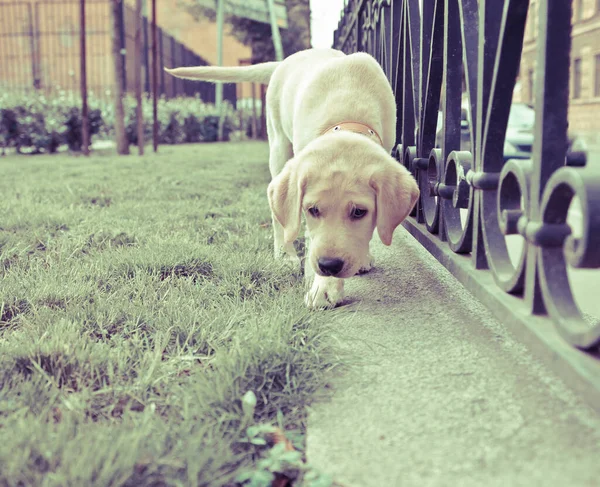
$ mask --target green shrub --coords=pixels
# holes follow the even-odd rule
[[[159,144],[172,144],[198,142],[213,142],[217,140],[219,115],[215,106],[204,102],[198,97],[181,97],[167,100],[163,98],[159,99],[158,106]],[[124,99],[125,122],[127,136],[130,144],[137,144],[137,126],[136,103],[134,98],[129,96]],[[151,140],[153,115],[152,100],[144,97],[143,104],[144,132],[145,140]],[[227,103],[224,110],[224,122],[223,126],[224,140],[228,140],[232,131],[236,129],[236,111]],[[111,111],[111,118],[108,123],[112,131],[114,124],[114,112]]]
[[[80,150],[82,142],[82,121],[80,101],[72,96],[68,98],[64,93],[60,93],[55,97],[49,99],[42,93],[11,95],[5,94],[0,97],[0,138],[3,148],[14,147],[19,152],[26,148],[33,153],[54,153],[62,145],[66,145],[72,150]],[[88,125],[91,136],[99,133],[103,127],[102,110],[98,108],[90,107],[88,118]]]
[[[79,151],[82,143],[81,99],[76,95],[59,92],[51,97],[41,93],[11,95],[7,93],[0,95],[0,145],[3,151],[7,147],[14,148],[19,152],[42,153],[52,153],[62,146],[66,146],[73,151]],[[217,141],[219,114],[214,105],[205,103],[198,97],[189,98],[181,98],[170,99],[160,98],[158,104],[159,143],[170,144]],[[88,122],[90,135],[107,138],[114,136],[114,109],[111,98],[98,98],[91,95],[88,100],[89,112]],[[136,103],[134,97],[126,96],[124,100],[125,127],[127,138],[130,144],[137,145],[137,122]],[[239,120],[233,107],[226,102],[223,117],[224,140],[228,140],[231,132],[238,129]],[[146,141],[152,140],[153,118],[153,108],[151,99],[144,97],[143,102],[144,136]]]

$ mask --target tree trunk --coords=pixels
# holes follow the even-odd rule
[[[286,6],[288,17],[288,32],[294,40],[293,52],[309,48],[311,46],[310,39],[310,14],[311,16],[309,0],[286,0]]]
[[[117,148],[117,153],[121,155],[129,154],[129,145],[125,131],[124,118],[123,95],[123,61],[121,51],[121,32],[122,0],[112,0],[112,27],[111,31],[112,43],[112,53],[114,68],[114,100],[115,132]]]

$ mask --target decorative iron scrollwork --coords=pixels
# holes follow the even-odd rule
[[[568,105],[571,2],[563,0],[545,0],[538,4],[537,69],[535,142],[531,160],[504,160],[504,140],[522,51],[529,0],[350,0],[335,37],[335,47],[351,53],[358,49],[371,53],[384,68],[396,95],[398,120],[396,158],[415,174],[422,193],[410,223],[424,234],[435,234],[455,254],[470,254],[473,272],[483,271],[492,276],[500,292],[512,294],[529,313],[548,317],[567,342],[584,350],[600,346],[600,313],[592,320],[578,309],[569,280],[568,269],[600,268],[600,168],[566,166],[566,137]],[[581,231],[576,235],[568,220],[569,208],[575,199],[581,205]],[[518,257],[510,255],[506,239],[521,238],[523,248]]]

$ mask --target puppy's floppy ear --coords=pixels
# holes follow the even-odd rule
[[[387,246],[391,245],[394,230],[408,215],[414,206],[419,196],[419,188],[414,178],[406,168],[389,157],[382,166],[375,170],[371,178],[371,186],[376,190],[376,204],[377,210],[376,225],[380,239]]]
[[[268,197],[271,210],[276,219],[282,226],[284,230],[284,239],[285,243],[291,243],[296,239],[300,231],[301,217],[301,203],[304,193],[305,185],[303,180],[300,176],[297,162],[294,158],[286,163],[284,168],[271,182],[268,187]]]

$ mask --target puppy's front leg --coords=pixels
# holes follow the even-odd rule
[[[330,308],[334,307],[342,301],[344,297],[344,279],[338,278],[315,275],[310,289],[305,296],[305,302],[308,307],[313,309]]]
[[[330,308],[334,307],[342,301],[344,297],[344,279],[316,275],[307,257],[305,260],[305,279],[307,291],[305,297],[305,303],[309,308],[314,309]]]
[[[374,264],[374,258],[371,253],[370,251],[369,251],[363,263],[359,269],[358,271],[358,275],[367,273],[373,268]]]

